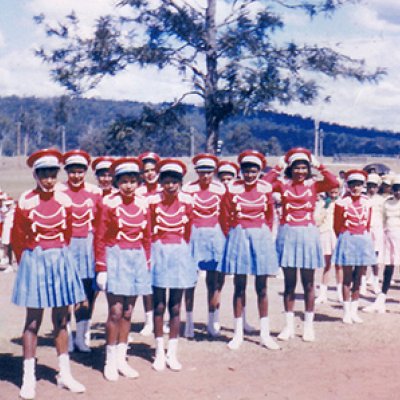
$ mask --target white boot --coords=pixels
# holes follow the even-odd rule
[[[128,378],[134,379],[139,377],[139,373],[129,365],[126,358],[127,356],[127,350],[128,346],[127,343],[118,343],[117,348],[117,367],[120,374]]]
[[[246,309],[244,306],[242,310],[243,326],[244,332],[247,334],[251,334],[255,332],[257,330],[253,326],[248,323],[246,315]]]
[[[351,302],[351,317],[353,322],[356,323],[363,323],[363,321],[358,315],[358,300]]]
[[[319,294],[315,301],[316,304],[322,304],[328,302],[327,293],[328,288],[327,285],[321,284],[320,283],[319,290]]]
[[[365,296],[367,295],[367,280],[365,275],[364,274],[361,278],[360,291],[360,295]]]
[[[153,311],[149,311],[145,313],[145,322],[143,327],[140,333],[143,336],[150,336],[153,332],[154,327],[153,322]]]
[[[111,381],[117,381],[119,377],[118,373],[117,360],[117,345],[113,344],[115,345],[106,345],[106,356],[104,370],[104,376],[106,380]]]
[[[340,283],[339,282],[336,286],[336,294],[337,300],[339,303],[343,303],[343,285]]]
[[[243,341],[243,319],[244,318],[240,317],[234,319],[234,335],[232,339],[228,342],[228,347],[232,350],[238,350],[241,345]]]
[[[85,342],[85,336],[88,330],[89,324],[89,320],[82,320],[76,323],[76,330],[75,345],[78,350],[78,351],[87,353],[91,351],[90,347],[87,346]]]
[[[87,322],[87,326],[85,330],[84,337],[84,342],[88,349],[89,348],[90,350],[91,340],[91,321],[90,318]]]
[[[352,324],[353,322],[352,317],[351,306],[351,302],[349,301],[344,301],[343,304],[343,308],[344,312],[343,319],[342,319],[345,324]]]
[[[152,368],[157,371],[161,371],[165,369],[166,365],[166,361],[164,345],[164,338],[162,337],[158,337],[157,336],[156,341],[155,359],[152,365]]]
[[[367,306],[362,309],[364,312],[371,313],[377,312],[378,313],[385,313],[386,311],[386,304],[385,306],[386,299],[386,295],[383,293],[379,293],[377,297],[373,303],[368,306]]]
[[[213,326],[215,331],[219,333],[220,333],[221,325],[220,327],[219,311],[218,307],[214,312],[214,321]]]
[[[269,318],[267,317],[263,317],[261,318],[260,319],[260,344],[271,350],[280,350],[280,347],[273,339],[270,334],[269,322]]]
[[[177,352],[178,340],[179,339],[175,338],[173,339],[169,339],[168,344],[168,348],[166,358],[166,363],[169,368],[174,371],[180,371],[182,368],[182,366],[177,359]]]
[[[282,341],[287,341],[292,338],[294,338],[294,312],[286,312],[285,314],[286,320],[286,324],[284,328],[278,336],[278,339]]]
[[[194,336],[194,327],[193,316],[193,312],[187,312],[186,315],[185,329],[184,336],[187,338],[193,338]]]
[[[207,331],[210,336],[213,337],[217,337],[219,336],[219,332],[215,330],[214,326],[215,318],[215,312],[209,312],[208,317]]]
[[[73,378],[70,368],[69,356],[67,352],[66,354],[62,354],[58,357],[59,361],[59,373],[57,376],[57,385],[60,387],[65,388],[69,390],[74,393],[82,393],[86,390],[85,386]]]
[[[36,394],[36,388],[35,365],[35,358],[31,358],[29,359],[24,359],[23,364],[23,375],[22,384],[19,395],[22,399],[29,400],[34,399]]]
[[[375,294],[379,294],[381,290],[380,286],[379,277],[378,275],[373,275],[373,283],[372,281],[373,290]]]
[[[71,327],[70,323],[67,323],[67,327],[68,341],[68,351],[69,353],[73,352],[75,347],[74,342],[74,338]]]
[[[308,342],[314,342],[315,340],[315,334],[313,322],[314,320],[314,312],[305,312],[304,317],[303,337],[303,341]]]

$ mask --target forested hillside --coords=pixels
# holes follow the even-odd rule
[[[204,150],[204,120],[201,109],[193,106],[178,107],[171,111],[163,112],[163,105],[152,106],[130,101],[118,101],[90,99],[71,99],[66,97],[41,99],[37,98],[21,98],[13,96],[0,98],[0,135],[2,155],[15,155],[17,151],[17,132],[20,131],[20,154],[29,153],[38,148],[53,146],[62,147],[62,130],[65,129],[66,149],[81,147],[95,155],[100,153],[119,154],[131,154],[148,149],[159,152],[162,156],[174,155],[181,156],[190,154],[193,144],[195,152]],[[291,147],[301,145],[312,149],[314,141],[314,123],[311,119],[269,112],[232,118],[221,127],[222,152],[227,155],[252,147],[272,155],[280,154]],[[400,153],[399,133],[360,128],[354,128],[321,122],[320,127],[323,133],[323,155],[333,155],[339,153],[396,155]]]

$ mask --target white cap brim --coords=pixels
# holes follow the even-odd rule
[[[237,169],[230,165],[223,165],[218,169],[218,173],[229,173],[235,176],[237,175]]]
[[[76,164],[81,165],[88,166],[88,162],[86,158],[84,156],[78,155],[72,155],[65,160],[65,166]]]
[[[366,180],[365,176],[361,173],[353,173],[349,175],[346,180],[348,181],[346,182],[354,181],[358,181],[365,182]]]
[[[124,164],[119,164],[115,169],[114,175],[116,176],[118,175],[130,173],[139,173],[140,171],[139,166],[135,163],[122,163]]]
[[[95,168],[96,171],[103,169],[109,169],[111,166],[112,162],[110,161],[102,161],[98,162],[98,163]]]
[[[249,155],[242,158],[240,162],[242,164],[246,163],[250,163],[258,165],[261,169],[262,165],[262,162],[260,158],[256,156]]]
[[[309,164],[310,160],[307,154],[306,153],[302,153],[298,152],[300,153],[295,153],[290,156],[288,160],[288,164],[291,165],[296,161],[307,161]]]
[[[211,170],[215,170],[217,165],[216,166],[216,162],[212,159],[208,158],[202,158],[197,161],[195,165],[195,169],[201,169],[206,170],[204,169]]]
[[[169,171],[172,172],[176,172],[183,175],[183,169],[179,164],[173,163],[167,163],[169,164],[164,164],[160,169],[160,173]]]

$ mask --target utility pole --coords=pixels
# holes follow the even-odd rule
[[[65,153],[66,149],[66,130],[64,125],[61,125],[60,129],[61,131],[61,145],[62,153]]]
[[[17,142],[16,146],[17,145],[16,155],[19,156],[21,155],[21,125],[22,125],[20,121],[16,122],[16,128]]]
[[[320,133],[319,126],[320,122],[318,119],[314,119],[314,155],[317,157],[319,155],[319,151],[320,147],[319,140]]]

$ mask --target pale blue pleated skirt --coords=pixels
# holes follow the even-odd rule
[[[145,253],[143,249],[121,249],[118,245],[110,247],[106,247],[107,281],[107,292],[117,295],[128,296],[148,295],[152,293],[150,273],[147,266]]]
[[[215,271],[222,259],[226,240],[219,224],[213,227],[192,227],[190,243],[190,249],[191,255],[195,261],[199,269],[206,270]]]
[[[83,285],[68,247],[48,249],[44,250],[39,246],[32,250],[25,250],[22,255],[18,268],[12,296],[12,302],[17,305],[29,308],[46,308],[61,307],[75,304],[85,300],[85,295]]]
[[[88,237],[84,238],[72,237],[70,243],[69,247],[74,259],[79,275],[81,279],[93,279],[95,276],[95,260],[94,256],[93,235],[92,233],[89,233]]]
[[[320,236],[318,228],[314,225],[302,226],[292,226],[285,224],[279,227],[276,242],[276,246],[279,265],[282,267],[301,268],[308,269],[315,269],[324,267],[325,263],[323,252],[320,240]]]
[[[182,289],[195,287],[197,280],[197,268],[195,263],[190,254],[190,250],[189,246],[184,240],[179,244],[164,244],[158,240],[152,244],[151,253],[152,285],[156,287],[165,288],[171,288]]]
[[[358,234],[352,234],[346,231],[338,236],[338,240],[336,246],[332,259],[332,261],[335,265],[342,266],[369,266],[377,264],[377,258],[374,249],[374,245],[370,233]]]
[[[276,275],[279,269],[274,241],[270,229],[265,225],[260,228],[243,228],[239,225],[230,230],[227,239],[226,246],[221,266],[220,271],[227,274],[265,275]]]

